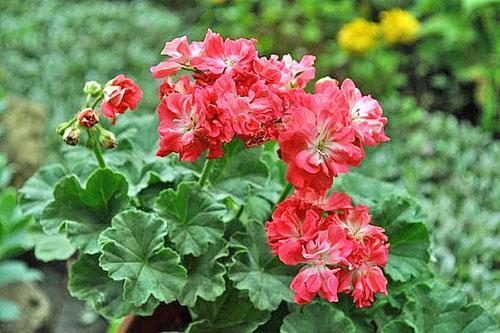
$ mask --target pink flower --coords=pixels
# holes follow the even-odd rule
[[[193,57],[200,55],[203,51],[204,47],[203,43],[195,42],[189,44],[186,35],[166,43],[164,48],[161,53],[163,55],[167,55],[171,58],[151,67],[150,70],[154,78],[160,78],[177,74],[178,71],[184,67],[190,67],[190,62]]]
[[[362,96],[360,90],[356,88],[352,80],[348,79],[345,79],[342,84],[341,89],[349,105],[352,124],[356,136],[363,145],[371,146],[376,145],[380,142],[388,141],[389,139],[384,132],[384,128],[387,122],[387,118],[383,117],[382,110],[377,100],[374,99],[370,96]]]
[[[302,253],[305,263],[313,263],[316,265],[338,265],[340,264],[347,265],[347,258],[351,253],[353,249],[353,242],[347,239],[346,234],[342,228],[332,223],[326,230],[318,231],[314,238],[304,243]]]
[[[185,95],[178,93],[172,93],[158,106],[157,110],[160,121],[159,129],[160,141],[160,148],[157,153],[157,156],[166,156],[173,152],[179,153],[181,161],[195,161],[207,147],[206,143],[202,138],[201,131],[199,125],[199,116],[194,106],[193,99],[193,95]]]
[[[282,75],[282,83],[288,88],[304,88],[310,80],[314,78],[316,71],[314,67],[314,62],[316,57],[311,55],[307,55],[303,56],[300,62],[295,61],[290,55],[285,55],[282,60],[284,65],[284,75]]]
[[[110,80],[104,89],[104,98],[101,104],[101,110],[106,117],[113,120],[113,124],[116,120],[116,113],[123,114],[128,109],[135,110],[138,103],[142,98],[143,94],[141,89],[136,84],[134,81],[121,74]]]
[[[352,292],[353,299],[357,307],[364,307],[369,306],[374,300],[374,293],[381,293],[387,294],[387,281],[380,267],[386,265],[388,257],[388,245],[377,240],[373,240],[364,244],[355,251],[354,257],[361,257],[360,263],[353,269],[340,272],[340,285],[337,291],[347,293]]]
[[[220,35],[213,32],[209,29],[205,37],[204,44],[204,52],[191,60],[191,66],[202,71],[209,71],[216,74],[229,73],[236,69],[243,69],[249,67],[257,55],[255,47],[256,39],[247,40],[242,38],[235,40],[227,39],[224,41]]]
[[[301,188],[296,190],[292,197],[296,198],[305,204],[309,207],[314,207],[322,211],[329,212],[336,210],[341,210],[353,208],[350,197],[343,193],[339,192],[333,192],[327,196],[323,193],[308,187],[306,188]]]
[[[304,261],[302,254],[303,250],[302,245],[307,241],[312,239],[319,230],[321,230],[321,226],[324,221],[317,213],[312,210],[302,211],[296,207],[291,206],[283,208],[283,205],[282,210],[278,211],[273,214],[273,219],[266,224],[267,232],[268,242],[275,254],[279,256],[280,260],[287,265],[294,265]]]
[[[359,205],[351,209],[345,209],[343,213],[337,215],[338,218],[341,224],[352,238],[362,240],[367,237],[375,238],[381,241],[386,241],[387,237],[384,233],[384,228],[376,226],[370,224],[372,218],[368,211],[368,207],[363,205]]]
[[[326,299],[330,302],[338,302],[337,291],[339,283],[337,273],[340,269],[330,269],[325,266],[317,266],[314,265],[310,266],[304,266],[291,283],[291,288],[295,294],[293,299],[296,304],[305,304],[311,302],[317,293],[321,297]]]
[[[325,99],[319,96],[310,96],[304,105],[293,109],[289,120],[286,124],[286,129],[279,135],[279,144],[282,158],[288,165],[286,179],[297,188],[310,187],[319,191],[324,191],[331,187],[334,178],[340,173],[347,172],[350,166],[358,166],[363,156],[362,150],[354,144],[354,133],[347,120],[343,108],[342,100],[335,100]]]

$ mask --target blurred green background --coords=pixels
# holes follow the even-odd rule
[[[269,0],[201,0],[141,1],[1,0],[0,5],[0,152],[0,191],[9,186],[20,186],[26,178],[44,163],[58,159],[61,144],[54,132],[55,126],[81,107],[81,90],[86,80],[106,81],[122,71],[136,80],[146,93],[137,114],[155,113],[157,81],[150,76],[149,67],[163,59],[159,54],[166,40],[185,34],[192,39],[201,39],[209,27],[225,36],[257,38],[259,52],[264,55],[290,53],[296,57],[309,53],[317,56],[317,77],[353,78],[363,91],[379,99],[389,120],[388,132],[391,141],[371,150],[361,167],[363,173],[404,186],[419,198],[430,219],[433,238],[434,268],[442,280],[465,289],[471,297],[500,318],[500,145],[498,140],[500,129],[499,90],[500,0],[359,0]]]

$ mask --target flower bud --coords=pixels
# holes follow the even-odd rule
[[[78,119],[80,126],[90,128],[99,123],[99,118],[98,113],[94,110],[90,108],[85,108],[79,113],[78,118]]]
[[[65,143],[72,146],[76,146],[80,141],[81,132],[79,128],[77,127],[68,127],[65,131],[63,135],[63,139]]]
[[[72,120],[61,123],[57,126],[56,131],[57,134],[62,136],[69,127],[73,124],[74,120],[73,118]]]
[[[100,128],[99,141],[100,144],[106,149],[112,149],[117,147],[118,145],[115,135],[111,132],[103,128]]]
[[[98,82],[94,81],[89,81],[84,84],[83,92],[87,95],[89,95],[94,97],[98,95],[102,92],[102,88],[100,84]]]

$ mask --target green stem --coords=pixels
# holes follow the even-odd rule
[[[97,96],[93,104],[92,105],[91,109],[94,110],[95,110],[95,109],[100,101],[103,99],[104,95],[102,93],[98,96]]]
[[[201,186],[199,187],[203,187],[208,177],[208,175],[213,165],[213,160],[207,158],[205,161],[205,163],[200,177],[198,183]]]
[[[99,144],[98,139],[95,135],[94,131],[92,129],[88,129],[89,140],[90,145],[91,145],[95,156],[100,168],[105,168],[106,166],[101,149]]]
[[[287,183],[281,194],[280,199],[279,197],[278,203],[284,200],[289,194],[293,188],[292,184],[288,183]]]

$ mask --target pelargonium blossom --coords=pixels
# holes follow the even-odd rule
[[[291,289],[295,292],[294,301],[299,304],[309,303],[317,295],[331,302],[338,301],[337,292],[350,293],[357,307],[369,306],[374,299],[374,293],[386,293],[387,282],[381,268],[387,263],[388,243],[383,228],[369,224],[371,219],[366,206],[352,206],[350,199],[347,195],[335,191],[330,197],[324,196],[322,200],[309,189],[296,192],[278,205],[271,219],[267,224],[268,242],[274,253],[286,265],[304,265],[291,283]]]
[[[107,118],[112,119],[113,123],[116,121],[116,114],[123,114],[127,109],[134,110],[137,106],[138,102],[142,99],[143,93],[142,91],[132,79],[125,77],[122,73],[107,83],[107,84],[104,88],[104,96],[103,101],[101,104],[101,108],[102,112]]]

